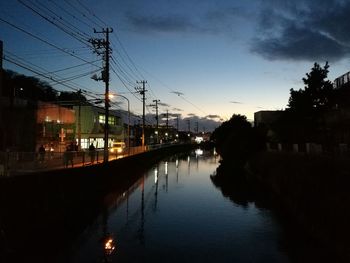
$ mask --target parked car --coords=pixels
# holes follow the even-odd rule
[[[125,143],[123,142],[114,142],[112,147],[110,148],[110,152],[112,153],[116,153],[118,154],[123,153],[126,147]]]

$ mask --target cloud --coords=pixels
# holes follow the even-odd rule
[[[234,29],[239,29],[242,27],[242,19],[249,23],[254,12],[252,10],[249,4],[223,2],[219,4],[214,4],[210,1],[206,0],[198,1],[193,1],[189,0],[181,4],[165,3],[167,10],[164,6],[164,2],[160,3],[164,8],[153,9],[148,12],[141,10],[136,11],[131,8],[125,13],[126,19],[131,26],[136,30],[144,33],[155,32],[180,33],[178,32],[196,33],[214,35],[221,33],[227,34]],[[239,30],[234,30],[237,34]],[[169,8],[173,6],[173,10]]]
[[[244,104],[242,102],[236,101],[230,101],[230,103],[237,104]]]
[[[146,33],[151,31],[156,32],[182,32],[195,31],[199,29],[194,25],[190,18],[185,16],[179,15],[165,15],[161,14],[153,15],[145,15],[128,12],[127,17],[129,22],[136,30],[141,31]]]
[[[193,113],[188,113],[187,116],[192,117],[197,117],[197,115]]]
[[[281,59],[302,60],[307,60],[311,61],[320,60],[334,61],[342,58],[349,52],[348,48],[340,44],[323,33],[304,28],[298,28],[293,25],[288,28],[285,28],[282,35],[278,38],[264,39],[256,39],[255,44],[252,48],[252,51],[258,53],[264,57],[271,60]]]
[[[271,60],[283,59],[284,60],[301,60],[312,61],[321,60],[336,61],[341,59],[350,54],[350,22],[350,2],[338,0],[328,1],[302,0],[286,1],[267,0],[262,7],[260,14],[258,35],[251,43],[251,51]]]
[[[170,105],[166,103],[160,102],[158,102],[158,104],[159,106],[170,107]]]
[[[204,118],[213,119],[219,119],[222,118],[218,115],[208,115]]]

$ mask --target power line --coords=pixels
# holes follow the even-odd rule
[[[21,0],[18,0],[19,4],[20,3],[36,14],[40,16],[42,18],[50,23],[64,32],[77,40],[82,43],[88,45],[87,39],[77,36],[75,32],[72,32],[59,25],[48,18],[32,7],[25,3]]]
[[[67,54],[80,60],[88,63],[96,67],[100,67],[90,62],[70,52],[69,52],[62,48],[57,46],[57,45],[51,43],[46,40],[42,39],[42,38],[35,35],[21,28],[6,20],[5,20],[0,17],[0,21],[7,24],[12,27],[30,36],[33,38],[38,40],[61,51],[62,52]]]
[[[66,0],[63,1],[67,4],[77,12],[81,14],[81,15],[92,23],[96,26],[100,28],[103,28],[103,26],[102,26],[91,19],[83,12],[78,8],[74,5],[68,1]]]
[[[79,5],[81,6],[89,13],[94,17],[105,26],[107,26],[107,24],[98,17],[88,8],[83,4],[80,2],[82,1],[76,0]]]
[[[66,87],[75,91],[79,90],[80,89],[86,90],[88,89],[68,80],[71,82],[71,85],[61,83],[62,80],[57,78],[61,78],[61,77],[55,74],[56,76],[56,79],[49,75],[49,73],[43,68],[25,60],[13,54],[14,55],[9,55],[15,57],[16,57],[21,61],[19,61],[15,58],[9,58],[13,61],[9,61],[7,57],[4,57],[4,60],[8,60],[7,61],[25,69],[36,74],[56,83],[56,84],[60,84]],[[27,65],[23,64],[23,62],[25,62],[30,65]],[[6,51],[6,53],[10,53],[11,54],[11,52]],[[36,68],[38,69],[32,69],[34,68],[32,67]],[[76,86],[74,88],[73,84],[74,85]],[[64,81],[67,82],[69,81]]]
[[[84,21],[81,19],[77,17],[66,9],[58,4],[55,0],[48,0],[51,2],[60,9],[64,12],[71,16],[74,19],[84,25],[88,27],[88,28],[92,28],[94,27],[88,24]]]

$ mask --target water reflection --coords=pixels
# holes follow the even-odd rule
[[[295,261],[289,248],[294,249],[276,217],[267,208],[263,201],[259,201],[254,186],[250,186],[241,170],[228,173],[236,176],[228,182],[224,170],[219,167],[219,157],[204,150],[200,155],[196,152],[174,156],[156,164],[146,172],[131,176],[134,180],[127,184],[119,185],[100,200],[93,202],[93,199],[79,203],[73,197],[68,201],[72,203],[76,201],[76,205],[68,206],[63,210],[67,216],[60,222],[56,219],[53,224],[45,224],[45,220],[41,220],[39,215],[35,217],[43,227],[43,232],[48,229],[53,230],[58,240],[54,240],[56,247],[61,249],[59,257],[50,251],[48,256],[40,260],[37,255],[29,259],[38,259],[37,262],[184,262],[302,262],[306,257],[297,256]],[[43,235],[38,228],[31,233],[41,237],[37,240],[49,240],[54,235]],[[5,247],[1,231],[0,235],[1,249]],[[63,249],[60,244],[66,244],[67,249]],[[85,209],[78,209],[83,202]],[[10,262],[2,259],[0,254],[0,262]],[[73,232],[69,238],[63,236]],[[14,222],[20,225],[21,219]],[[27,222],[29,226],[35,220]],[[25,257],[21,262],[28,258],[28,253]],[[0,217],[1,224],[4,217]]]
[[[124,192],[118,205],[109,210],[108,217],[108,229],[114,236],[118,236],[118,253],[114,253],[116,246],[107,242],[108,247],[114,247],[110,254],[105,253],[107,262],[191,262],[195,261],[208,262],[252,262],[248,250],[241,247],[247,245],[252,241],[243,236],[251,236],[247,222],[256,228],[264,227],[256,223],[257,219],[256,210],[250,210],[246,215],[226,204],[212,185],[209,176],[216,168],[218,164],[215,157],[204,152],[200,156],[195,153],[185,156],[178,156],[164,161],[155,166],[147,173],[129,190]],[[273,253],[272,259],[278,258],[282,260],[272,260],[268,262],[287,262],[280,252],[275,251],[277,247],[275,243],[266,251],[257,251],[258,255]],[[86,247],[82,246],[79,253],[91,253]],[[95,233],[90,232],[87,238],[92,240]],[[196,162],[195,170],[191,168],[191,162]],[[266,244],[272,244],[276,241],[270,240]],[[159,189],[159,183],[164,187]],[[241,220],[238,215],[245,217]],[[233,221],[226,220],[232,217]],[[262,240],[254,240],[254,242],[259,242]],[[267,230],[261,230],[264,234]]]
[[[249,177],[243,168],[231,164],[230,168],[221,164],[210,177],[214,185],[221,191],[222,195],[245,210],[249,210],[253,207],[258,208],[260,213],[269,213],[274,224],[279,225],[283,230],[278,238],[278,246],[288,257],[290,262],[343,262],[338,259],[334,261],[334,256],[330,250],[306,234],[306,232],[297,225],[292,218],[281,209],[279,201],[266,189],[262,188],[262,186],[249,179]]]

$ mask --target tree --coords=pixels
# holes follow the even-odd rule
[[[87,100],[85,96],[80,92],[79,91],[75,92],[61,91],[57,99],[59,101],[65,101],[86,102]]]
[[[217,151],[221,156],[224,160],[227,159],[236,163],[243,164],[250,156],[253,153],[261,148],[264,141],[260,137],[258,132],[253,128],[251,124],[244,115],[239,115],[234,114],[229,121],[224,122],[216,129],[214,131],[211,137],[215,144]]]
[[[31,77],[16,73],[16,72],[8,70],[4,70],[4,95],[12,98],[15,97],[26,99],[34,101],[52,101],[56,100],[57,95],[57,91],[52,88],[49,84],[35,77]]]
[[[333,91],[334,91],[332,83],[326,78],[329,72],[329,65],[327,61],[323,68],[317,63],[315,63],[310,73],[307,73],[305,78],[302,79],[305,85],[303,89],[296,90],[292,89],[290,91],[290,96],[288,106],[290,110],[306,114],[317,110],[331,108],[334,104],[334,100],[332,99]]]

